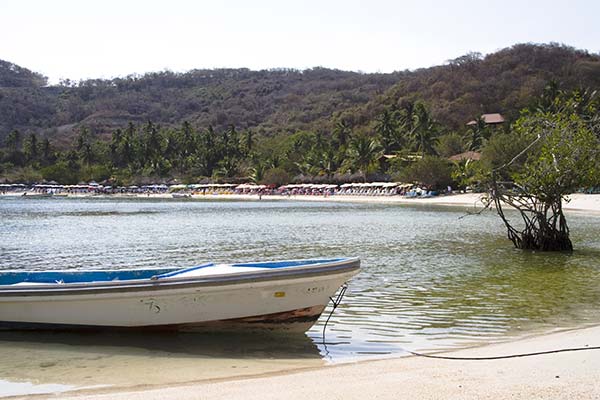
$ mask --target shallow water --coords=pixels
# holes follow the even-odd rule
[[[124,268],[154,266],[185,267],[207,261],[219,262],[319,257],[360,256],[364,270],[350,282],[348,292],[328,323],[325,346],[321,334],[326,315],[304,336],[290,338],[236,337],[217,335],[113,335],[0,332],[0,395],[5,394],[1,380],[78,386],[158,384],[262,373],[384,355],[403,355],[403,349],[432,350],[500,340],[535,332],[600,323],[600,217],[568,216],[576,249],[573,254],[545,254],[513,250],[499,219],[491,213],[464,218],[464,209],[369,204],[278,202],[119,200],[111,199],[38,199],[0,198],[0,269]]]

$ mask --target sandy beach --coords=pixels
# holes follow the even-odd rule
[[[477,361],[466,361],[431,359],[414,356],[303,369],[279,373],[220,380],[210,380],[169,387],[139,387],[122,390],[107,389],[60,395],[64,399],[123,400],[152,399],[280,399],[303,400],[307,398],[322,399],[502,399],[600,399],[600,350],[587,350],[499,360]],[[600,327],[596,326],[527,338],[508,343],[496,344],[450,352],[442,354],[458,357],[484,357],[572,348],[600,346]]]
[[[461,194],[446,195],[426,198],[410,198],[402,196],[349,196],[345,195],[323,196],[297,195],[288,196],[278,195],[264,195],[260,197],[256,195],[235,194],[219,195],[193,195],[192,199],[209,200],[235,200],[258,201],[262,200],[275,201],[284,201],[329,202],[352,203],[389,204],[401,204],[419,206],[450,206],[467,208],[471,208],[471,211],[477,211],[485,208],[485,201],[482,194],[476,193],[465,193]],[[569,196],[567,201],[564,202],[563,209],[568,212],[583,212],[595,215],[600,215],[600,195],[594,195],[577,193]],[[170,195],[150,195],[160,198],[170,198]],[[145,195],[139,197],[149,197]]]
[[[351,202],[362,203],[389,204],[432,205],[468,207],[476,210],[483,208],[485,204],[481,194],[475,193],[466,193],[425,198],[409,198],[401,196],[348,196],[340,195],[323,197],[325,196],[261,196],[265,200],[283,200],[306,201]],[[564,209],[570,211],[582,211],[600,214],[600,195],[581,194],[577,193],[569,196],[569,201],[564,204]],[[222,198],[235,199],[258,200],[258,196],[252,195],[227,195],[223,196],[192,196],[195,198]]]
[[[464,193],[424,198],[411,198],[400,196],[351,196],[345,195],[323,196],[297,195],[288,196],[282,195],[264,195],[260,196],[252,194],[222,194],[192,195],[190,199],[183,200],[234,200],[257,201],[265,200],[272,201],[291,201],[332,202],[386,204],[403,204],[419,206],[454,206],[470,208],[477,211],[484,207],[483,195],[476,193]],[[575,193],[569,196],[563,207],[567,211],[587,212],[600,215],[600,195]],[[121,194],[105,195],[77,194],[62,195],[58,197],[82,198],[91,197],[95,198],[136,199],[167,199],[181,201],[181,199],[173,199],[170,193],[163,194]],[[5,193],[0,196],[15,197],[22,196],[22,193]]]

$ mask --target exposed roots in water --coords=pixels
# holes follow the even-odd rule
[[[569,236],[569,229],[562,208],[562,196],[558,195],[549,198],[541,199],[529,193],[523,188],[511,182],[497,182],[494,176],[488,199],[495,205],[498,214],[508,229],[508,237],[513,243],[516,248],[529,250],[550,251],[573,251],[573,246]],[[522,227],[517,227],[506,217],[503,208],[506,204],[519,212],[523,223]]]

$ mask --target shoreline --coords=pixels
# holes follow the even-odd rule
[[[308,396],[315,398],[361,399],[368,398],[391,399],[403,398],[426,399],[452,398],[471,399],[561,399],[566,398],[597,399],[600,392],[600,350],[566,352],[519,358],[474,361],[433,359],[411,356],[367,360],[228,378],[213,379],[157,387],[152,385],[132,387],[99,388],[60,393],[62,399],[126,400],[147,399],[279,399],[282,392],[291,400],[304,400]],[[505,342],[443,352],[435,355],[459,357],[484,357],[554,350],[565,348],[600,346],[600,326],[591,326],[539,334]],[[54,394],[35,396],[41,398],[57,398]]]
[[[426,198],[408,198],[401,196],[365,196],[359,195],[355,196],[341,195],[324,196],[298,195],[264,195],[260,196],[256,194],[219,194],[193,195],[189,198],[181,199],[176,199],[167,193],[162,194],[113,194],[103,195],[81,194],[57,195],[55,197],[80,199],[87,198],[110,199],[160,199],[176,201],[192,201],[196,200],[207,201],[221,201],[225,200],[244,201],[279,201],[357,203],[380,204],[395,204],[425,206],[446,206],[472,208],[476,211],[483,209],[482,194],[472,193],[445,195]],[[596,214],[600,215],[600,195],[576,193],[568,196],[570,200],[563,205],[564,211]],[[0,197],[21,197],[22,193],[0,193]]]

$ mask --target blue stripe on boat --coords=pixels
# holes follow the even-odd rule
[[[77,270],[69,271],[12,271],[0,272],[0,285],[11,285],[24,282],[35,283],[53,284],[58,283],[75,283],[121,281],[147,279],[155,279],[171,277],[187,272],[215,265],[212,262],[203,264],[183,269],[179,268],[145,269],[128,270],[86,271]],[[230,264],[233,267],[256,267],[273,269],[317,264],[330,263],[346,260],[348,258],[332,258],[330,259],[318,259],[243,263]]]
[[[118,270],[104,271],[39,271],[19,272],[15,271],[7,272],[0,272],[0,285],[10,285],[23,282],[38,283],[46,283],[50,284],[57,283],[98,282],[120,280],[148,279],[155,275],[168,273],[174,271],[179,271],[179,268],[165,268],[163,269]]]

